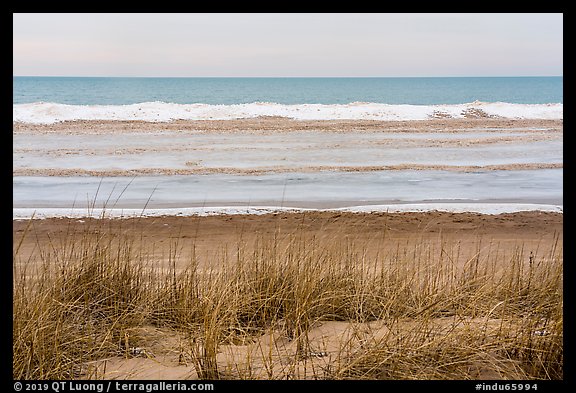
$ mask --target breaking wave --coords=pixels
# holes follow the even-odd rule
[[[266,102],[228,105],[194,104],[181,104],[161,102],[148,102],[126,105],[72,105],[42,102],[22,104],[13,104],[13,122],[37,124],[49,124],[66,121],[85,120],[100,120],[163,122],[178,120],[228,120],[274,116],[302,120],[392,120],[401,121],[452,118],[493,118],[516,119],[563,119],[563,103],[535,104],[520,104],[500,102],[484,102],[476,101],[471,103],[443,105],[408,105],[356,102],[345,104],[298,104],[290,105]]]

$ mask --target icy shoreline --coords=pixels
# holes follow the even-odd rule
[[[535,211],[563,213],[563,205],[505,203],[417,203],[415,204],[400,204],[370,205],[325,209],[293,208],[274,206],[227,206],[205,207],[173,208],[143,209],[127,208],[123,209],[117,208],[106,209],[98,208],[91,209],[83,208],[13,208],[13,220],[56,218],[119,218],[171,216],[200,216],[245,214],[258,215],[276,213],[321,212],[339,212],[368,213],[387,212],[391,213],[412,212],[425,212],[436,211],[458,213],[476,213],[492,215],[506,213],[512,213],[524,211]]]
[[[484,102],[476,101],[471,103],[448,105],[392,105],[379,103],[357,102],[346,104],[298,104],[288,105],[265,102],[229,105],[191,104],[180,104],[160,102],[149,102],[126,105],[71,105],[41,102],[24,104],[13,104],[13,122],[36,124],[52,124],[64,121],[89,120],[141,121],[150,122],[166,122],[174,120],[227,120],[275,116],[301,120],[425,120],[439,118],[493,117],[511,119],[563,119],[563,103],[533,104],[519,104],[499,102]]]

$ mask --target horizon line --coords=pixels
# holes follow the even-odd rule
[[[113,75],[13,75],[13,78],[28,77],[63,78],[252,78],[256,79],[261,78],[316,78],[397,78],[512,78],[516,77],[520,78],[541,77],[563,77],[563,75],[466,75],[422,76],[417,75],[413,76],[149,76],[133,75],[129,76]]]

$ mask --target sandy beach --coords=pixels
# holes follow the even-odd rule
[[[538,157],[547,154],[539,143],[563,143],[563,120],[500,119],[471,114],[464,119],[437,118],[423,121],[336,120],[308,121],[276,117],[262,117],[250,119],[155,122],[133,121],[72,121],[50,124],[14,123],[14,176],[25,180],[28,176],[65,178],[73,175],[85,181],[96,178],[101,195],[107,193],[100,177],[130,176],[138,178],[147,175],[151,188],[156,175],[210,175],[222,174],[241,175],[221,184],[242,181],[244,175],[287,173],[389,173],[415,171],[415,178],[399,176],[412,186],[406,192],[412,192],[420,181],[417,173],[421,171],[488,173],[494,171],[506,173],[562,168],[561,156],[554,149],[552,159]],[[562,214],[529,212],[491,216],[474,213],[453,214],[440,212],[355,214],[343,212],[308,212],[302,215],[278,212],[260,217],[250,215],[192,218],[162,216],[162,209],[156,209],[155,217],[125,220],[128,227],[135,225],[137,232],[150,225],[162,225],[151,239],[168,237],[168,231],[178,228],[186,238],[192,237],[190,231],[199,232],[199,245],[213,236],[214,244],[228,243],[229,229],[247,225],[247,233],[273,233],[274,225],[289,225],[283,231],[293,232],[303,216],[312,223],[321,221],[323,230],[348,232],[346,236],[364,236],[356,228],[376,232],[387,222],[397,227],[389,234],[409,233],[429,236],[437,227],[445,234],[462,236],[471,227],[475,235],[502,236],[520,241],[531,240],[554,233],[561,226]],[[235,196],[227,200],[195,199],[189,190],[182,199],[159,199],[157,203],[148,195],[140,194],[140,205],[125,200],[124,189],[122,198],[107,209],[123,212],[122,208],[133,207],[146,216],[146,211],[141,204],[148,198],[147,207],[171,208],[176,214],[182,214],[176,208],[196,207],[257,205],[252,195],[247,201]],[[291,203],[287,197],[291,186],[280,183],[282,194],[260,197],[271,206],[280,206],[283,201],[278,197],[286,198],[285,206],[310,207],[317,209],[362,205],[362,200],[330,198],[307,199],[302,191]],[[54,218],[35,222],[35,238],[42,239],[46,233],[57,234],[61,225],[82,227],[78,220]],[[448,209],[450,200],[430,199],[434,190],[422,189],[422,202],[418,210],[427,204]],[[386,184],[387,190],[369,202],[368,206],[391,201],[401,207],[409,202],[393,199],[391,186]],[[71,210],[73,204],[59,205],[49,201],[34,205],[22,203],[23,219],[41,205],[53,207]],[[489,201],[495,205],[516,202],[511,195],[507,197],[477,195],[471,202]],[[460,157],[451,162],[447,156],[454,155],[472,157],[477,153],[479,165],[467,165]],[[558,198],[530,197],[526,202],[558,204]],[[487,150],[476,153],[475,148],[501,147],[508,153]],[[124,165],[120,158],[135,157],[134,164]],[[436,163],[418,162],[418,156],[433,158]],[[15,231],[21,230],[26,221],[14,221]],[[171,189],[172,198],[183,185],[176,183]],[[221,194],[220,183],[215,183],[210,192]],[[395,162],[389,152],[398,152],[402,163]],[[169,156],[181,160],[167,162],[155,159]],[[536,153],[532,160],[525,157],[534,145]],[[318,188],[320,182],[311,178],[309,187]],[[490,164],[492,153],[502,163]],[[36,167],[20,164],[28,158]],[[380,159],[384,165],[366,165]],[[15,189],[15,209],[20,206]],[[541,223],[544,219],[551,220],[553,226]],[[151,168],[150,162],[164,165]],[[79,206],[77,214],[81,217],[83,208]],[[336,165],[326,165],[332,161],[341,161]],[[459,187],[448,182],[444,187]],[[517,199],[520,190],[512,189]],[[368,188],[376,186],[366,180]],[[200,221],[203,231],[196,230]],[[266,194],[266,187],[257,191]],[[109,220],[111,226],[119,221]],[[195,164],[189,164],[194,156]]]
[[[423,266],[435,266],[440,269],[448,262],[456,272],[465,269],[473,261],[481,266],[488,265],[497,271],[507,271],[518,257],[525,263],[533,258],[547,265],[563,247],[563,217],[561,213],[527,212],[493,215],[433,212],[417,213],[375,213],[371,214],[324,212],[307,212],[258,215],[226,215],[202,217],[177,217],[171,216],[125,219],[92,219],[50,218],[30,221],[20,220],[13,222],[14,243],[19,243],[15,269],[20,272],[25,266],[29,274],[53,255],[64,255],[76,245],[103,242],[111,255],[123,254],[123,244],[130,244],[136,255],[143,255],[149,269],[174,270],[179,275],[185,273],[193,260],[197,274],[227,270],[226,266],[233,266],[242,255],[257,255],[268,244],[276,244],[279,250],[289,250],[294,243],[321,253],[346,247],[344,255],[356,255],[356,267],[376,265],[412,255],[418,259],[424,257]],[[338,369],[344,343],[349,342],[357,352],[356,334],[383,345],[383,341],[392,339],[390,322],[385,319],[370,320],[361,323],[324,316],[316,319],[306,330],[309,355],[299,356],[299,344],[285,336],[284,320],[276,321],[268,327],[239,341],[221,343],[215,359],[221,378],[285,378],[289,374],[298,379],[343,377],[325,373],[332,367]],[[126,340],[133,342],[117,355],[110,355],[86,364],[83,378],[126,379],[195,379],[201,376],[201,369],[194,367],[194,351],[190,352],[189,335],[180,329],[147,322],[126,330]],[[430,331],[440,335],[448,334],[461,340],[478,330],[497,338],[503,322],[495,315],[490,318],[456,317],[447,311],[447,317],[435,317],[426,323]],[[481,350],[466,362],[466,373],[458,375],[476,379],[497,379],[523,376],[503,355]],[[395,328],[412,335],[421,322],[411,317],[396,322]],[[420,369],[423,377],[436,374]],[[58,243],[62,249],[50,251]]]
[[[277,117],[221,121],[178,121],[163,123],[128,121],[76,121],[46,125],[14,123],[14,212],[13,229],[16,320],[25,324],[27,314],[44,309],[51,316],[38,319],[44,332],[61,329],[63,343],[75,342],[66,356],[75,361],[62,369],[81,379],[493,379],[562,378],[562,329],[560,292],[563,240],[562,194],[556,186],[561,169],[562,121],[477,118],[416,121],[298,121]],[[50,353],[52,338],[22,327],[16,343],[25,352],[30,340]],[[547,362],[534,363],[528,355],[546,352]],[[413,208],[414,212],[385,212],[395,206]],[[97,218],[102,204],[111,214],[102,218]],[[38,297],[30,298],[29,286],[38,286]],[[77,202],[78,193],[88,200],[86,207]],[[279,207],[294,206],[292,211],[273,210]],[[57,352],[46,359],[60,359]]]
[[[473,213],[427,212],[397,213],[351,213],[329,212],[281,213],[258,215],[219,215],[204,217],[184,217],[168,216],[115,219],[73,218],[48,218],[34,221],[21,246],[20,252],[24,261],[39,248],[46,248],[51,243],[61,242],[70,233],[82,233],[87,228],[95,238],[106,232],[119,234],[144,241],[156,255],[169,255],[169,250],[176,242],[181,250],[178,261],[189,261],[193,245],[197,254],[209,258],[226,246],[234,247],[241,240],[253,245],[259,237],[272,237],[276,234],[297,234],[305,238],[317,238],[336,243],[343,240],[350,240],[374,255],[379,251],[388,253],[409,241],[415,245],[421,242],[439,248],[443,242],[462,245],[461,264],[477,251],[481,243],[497,245],[503,252],[512,253],[516,247],[522,246],[533,249],[550,247],[559,238],[562,243],[563,227],[563,214],[537,211],[492,215]],[[18,220],[13,222],[14,241],[18,240],[29,224],[29,220]]]

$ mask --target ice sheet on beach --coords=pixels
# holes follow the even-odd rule
[[[422,212],[435,211],[461,213],[499,214],[526,211],[537,211],[563,213],[563,207],[558,205],[501,203],[427,203],[423,204],[395,204],[360,206],[332,209],[315,209],[260,206],[235,206],[180,208],[150,209],[104,209],[100,208],[88,209],[74,208],[70,209],[60,208],[13,208],[13,220],[40,219],[56,217],[63,218],[84,218],[88,217],[97,218],[124,218],[170,216],[198,216],[246,214],[255,215],[278,213],[291,213],[311,211],[364,213],[383,212],[393,213],[406,212]]]
[[[451,204],[460,209],[472,208],[477,204],[488,204],[492,212],[499,205],[529,206],[532,211],[538,206],[550,205],[561,206],[563,197],[562,182],[562,169],[490,171],[471,173],[436,171],[380,171],[360,173],[330,172],[274,174],[251,176],[216,174],[212,175],[118,177],[101,178],[91,177],[45,177],[19,176],[13,177],[13,206],[15,212],[22,208],[61,214],[70,211],[86,212],[91,205],[96,209],[128,211],[149,214],[159,209],[175,214],[181,209],[194,211],[225,207],[229,211],[236,209],[255,213],[256,205],[266,209],[272,208],[325,209],[353,208],[372,209],[377,205],[393,205],[395,209],[403,209],[401,205],[429,209],[440,204]]]
[[[164,122],[174,120],[225,120],[266,116],[278,116],[301,120],[331,120],[344,119],[367,120],[424,120],[432,118],[497,117],[515,119],[563,119],[563,103],[535,104],[520,104],[500,102],[476,102],[451,105],[393,105],[380,103],[356,102],[345,104],[299,104],[289,105],[266,102],[259,102],[230,105],[214,105],[198,103],[192,104],[180,104],[160,102],[149,102],[126,105],[71,105],[43,102],[23,104],[13,104],[13,122],[44,124],[75,120],[138,120],[150,122]]]
[[[153,129],[146,132],[124,132],[113,126],[105,127],[106,134],[93,133],[91,127],[81,127],[71,134],[65,125],[48,126],[63,129],[57,133],[16,132],[13,136],[13,169],[15,175],[69,175],[120,176],[160,174],[240,173],[249,174],[268,172],[297,172],[331,170],[354,171],[385,169],[423,169],[468,170],[472,167],[499,166],[491,169],[545,168],[561,167],[563,156],[563,138],[557,128],[536,130],[532,127],[514,128],[514,132],[503,129],[488,131],[481,129],[464,129],[457,126],[441,131],[427,127],[404,128],[374,132],[357,132],[348,125],[337,132],[295,129],[288,132],[263,132],[237,131],[232,132],[180,131],[162,131],[154,129],[159,125],[149,124]]]

